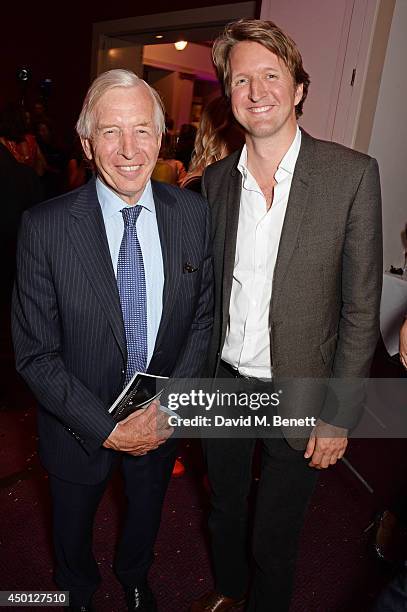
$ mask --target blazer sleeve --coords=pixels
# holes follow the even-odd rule
[[[379,172],[376,160],[370,158],[361,179],[348,215],[342,259],[342,304],[339,322],[337,344],[333,364],[332,374],[336,409],[332,412],[332,405],[327,401],[321,414],[322,418],[330,423],[352,429],[359,419],[365,396],[363,379],[369,377],[370,367],[380,332],[379,317],[383,272],[381,197]],[[348,379],[344,384],[340,379]]]
[[[202,265],[202,270],[200,292],[194,317],[188,337],[185,343],[184,348],[178,359],[174,370],[172,374],[173,378],[193,378],[201,375],[206,358],[213,325],[213,269],[212,252],[210,240],[210,214],[209,207],[206,205],[205,222],[205,236]]]
[[[367,377],[380,331],[379,316],[383,269],[382,240],[381,198],[379,172],[376,160],[370,158],[360,182],[348,216],[342,260],[342,305],[338,333],[338,342],[333,367],[333,376],[338,378],[349,377]]]
[[[62,357],[63,334],[58,309],[58,298],[53,281],[48,256],[31,214],[28,210],[23,216],[17,251],[17,268],[12,309],[12,329],[17,369],[32,390],[42,409],[46,410],[59,420],[81,444],[89,455],[98,449],[113,430],[115,423],[106,410],[106,406],[76,377],[67,370]]]

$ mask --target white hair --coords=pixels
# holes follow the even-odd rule
[[[150,93],[154,104],[154,121],[158,135],[165,132],[165,124],[164,109],[162,101],[157,91],[131,71],[123,69],[113,69],[103,73],[96,78],[91,85],[86,95],[76,126],[76,130],[80,138],[86,139],[90,139],[94,132],[94,111],[97,104],[103,95],[108,91],[117,87],[128,88],[145,86]]]

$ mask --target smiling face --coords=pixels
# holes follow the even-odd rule
[[[88,159],[93,161],[96,167],[98,175],[103,182],[128,204],[133,205],[139,200],[156,164],[161,142],[161,135],[155,122],[154,109],[154,101],[144,84],[130,88],[116,87],[105,92],[96,105],[94,111],[94,125],[93,134],[90,139],[81,139],[84,150]]]
[[[245,128],[247,137],[254,139],[276,137],[289,139],[294,137],[296,126],[295,106],[302,98],[302,85],[295,87],[291,74],[283,61],[261,44],[251,41],[243,41],[236,44],[231,50],[229,59],[231,78],[231,102],[233,112],[238,122]]]

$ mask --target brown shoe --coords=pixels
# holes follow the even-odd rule
[[[241,600],[231,598],[214,592],[210,592],[194,602],[191,606],[190,612],[223,612],[237,610],[241,608],[245,602],[245,598],[239,599]]]
[[[376,519],[376,531],[374,543],[374,547],[377,557],[381,560],[391,564],[397,564],[404,560],[407,543],[407,531],[405,527],[390,510],[385,510]]]

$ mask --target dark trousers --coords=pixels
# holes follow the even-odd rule
[[[298,544],[306,508],[317,479],[317,471],[308,467],[308,460],[303,459],[303,451],[293,450],[283,438],[265,438],[261,440],[262,458],[261,476],[258,485],[252,544],[254,570],[251,584],[248,608],[249,612],[287,612],[291,599]],[[209,526],[211,537],[216,590],[224,595],[236,598],[242,597],[248,591],[249,577],[248,550],[248,506],[247,501],[252,479],[252,460],[256,439],[208,439],[203,442],[212,494]],[[218,376],[224,378],[230,376],[222,369]],[[248,388],[253,391],[253,382]]]
[[[372,612],[401,612],[407,610],[407,562],[406,562],[403,570],[399,572],[395,578],[391,582],[382,592],[379,597],[372,610]]]
[[[122,465],[127,501],[127,510],[120,538],[114,565],[116,575],[125,589],[144,581],[153,559],[153,548],[159,526],[163,500],[175,459],[175,443],[171,441],[154,451],[139,457],[123,454]],[[99,504],[110,478],[96,485],[85,485],[67,482],[51,475],[49,476],[53,506],[53,536],[55,559],[55,581],[60,589],[70,591],[70,605],[87,605],[100,582],[100,574],[92,550],[92,534],[95,515]]]

